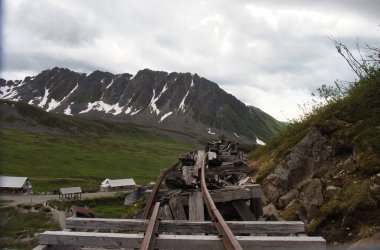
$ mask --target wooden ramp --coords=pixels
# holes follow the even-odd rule
[[[140,248],[145,236],[141,232],[146,232],[150,221],[142,219],[103,219],[81,218],[68,218],[66,221],[66,227],[72,231],[48,231],[40,234],[40,245],[38,249],[80,249],[83,247],[89,247],[119,249],[129,249]],[[326,248],[325,240],[321,237],[296,236],[304,233],[304,223],[297,221],[292,222],[278,221],[273,222],[257,221],[227,221],[227,223],[236,237],[243,249],[289,249],[322,250]],[[152,244],[151,248],[158,249],[224,249],[223,245],[212,222],[208,221],[197,221],[163,220],[158,222],[157,236]],[[74,231],[79,230],[114,231],[114,233],[86,232]],[[193,235],[198,233],[206,233],[209,235]],[[278,235],[276,236],[262,236],[263,234],[268,235]]]
[[[40,245],[33,250],[54,249],[58,250],[67,249],[145,249],[176,249],[180,250],[193,249],[199,250],[226,249],[265,249],[284,250],[288,249],[305,250],[326,250],[326,241],[321,237],[309,237],[304,235],[304,223],[299,221],[257,221],[261,214],[261,189],[259,184],[240,186],[227,186],[221,189],[211,191],[207,194],[196,191],[186,193],[178,190],[171,190],[166,196],[169,200],[165,203],[156,202],[158,194],[151,195],[149,201],[153,208],[146,209],[146,219],[113,219],[91,218],[67,218],[65,222],[68,231],[47,231],[40,234]],[[212,221],[205,221],[206,213],[205,205],[211,206],[205,202],[205,195],[216,202],[231,202],[235,210],[244,221],[223,221],[224,225],[234,237],[235,245],[229,246],[224,242],[219,229],[215,224],[215,220],[211,215]],[[188,207],[188,214],[183,208]],[[213,210],[217,210],[214,204]]]

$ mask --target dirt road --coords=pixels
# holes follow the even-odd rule
[[[0,200],[8,201],[10,202],[5,205],[8,206],[15,206],[19,204],[31,204],[44,203],[48,201],[48,200],[59,199],[59,195],[0,195]],[[95,193],[82,193],[82,199],[90,199],[102,197],[108,197],[113,196],[117,193],[115,192],[99,192]]]

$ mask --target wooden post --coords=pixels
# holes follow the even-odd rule
[[[251,197],[253,197],[250,200],[250,209],[257,219],[262,216],[263,213],[262,208],[262,201],[261,192],[261,188],[259,189],[255,188],[255,186],[253,185],[246,185],[251,191]],[[253,193],[255,193],[255,195],[252,194]]]
[[[158,227],[158,215],[160,204],[160,202],[156,202],[155,206],[154,206],[150,220],[147,227],[143,241],[141,245],[141,250],[152,250],[155,243],[156,235]]]
[[[252,212],[245,203],[245,201],[241,200],[235,200],[231,202],[233,203],[232,204],[235,209],[236,210],[243,221],[255,221],[256,219],[255,215]]]

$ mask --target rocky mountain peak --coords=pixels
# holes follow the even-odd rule
[[[254,141],[258,139],[264,141],[270,138],[281,129],[281,124],[273,118],[261,111],[251,110],[236,98],[222,90],[217,84],[199,76],[197,74],[156,71],[145,69],[138,71],[134,76],[128,73],[114,74],[97,70],[88,75],[61,68],[57,67],[43,71],[35,77],[27,77],[22,81],[7,81],[2,79],[0,83],[0,98],[25,102],[42,108],[50,112],[60,113],[125,122],[129,122],[146,126],[158,127],[178,131],[193,133],[199,135],[214,136],[224,134],[236,140]]]

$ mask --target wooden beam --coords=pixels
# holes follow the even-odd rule
[[[250,209],[257,219],[261,217],[263,213],[262,206],[262,199],[260,198],[253,198],[251,199],[250,200]]]
[[[235,209],[236,210],[243,221],[255,221],[256,219],[255,215],[253,214],[247,205],[246,205],[244,200],[235,200],[231,202],[233,203],[232,204]]]
[[[156,202],[156,203],[153,209],[151,217],[148,224],[147,229],[145,233],[143,241],[140,248],[142,250],[149,250],[153,249],[153,244],[154,246],[156,238],[156,234],[158,227],[158,214],[160,206],[160,202]]]
[[[171,211],[173,215],[174,219],[179,220],[187,220],[185,211],[181,201],[178,197],[179,196],[175,195],[174,196],[173,195],[169,201],[169,205],[171,209]]]
[[[104,233],[78,232],[56,232],[48,231],[40,234],[40,244],[50,245],[71,246],[105,247],[128,248],[139,248],[143,237],[141,234],[126,234]],[[287,236],[289,237],[251,236],[237,236],[238,241],[244,249],[279,249],[284,250],[288,249],[317,250],[322,250],[326,249],[326,241],[321,237]],[[164,249],[179,249],[183,250],[192,249],[223,249],[223,244],[218,236],[190,235],[160,235],[156,240],[153,248]]]
[[[163,205],[161,208],[160,206],[159,217],[161,220],[173,220],[173,217],[169,207],[169,205]]]
[[[226,221],[228,225],[235,234],[295,234],[304,233],[304,223],[300,221]],[[117,230],[134,231],[143,232],[147,230],[148,220],[138,219],[114,219],[92,218],[75,218],[71,217],[66,219],[66,227],[74,229],[84,229],[107,230]],[[159,222],[159,232],[201,233],[206,232],[211,234],[217,232],[211,221],[197,221],[163,220]]]
[[[203,221],[205,220],[204,213],[204,205],[202,195],[202,193],[198,191],[194,191],[196,192],[191,193],[189,197],[189,220],[192,221]]]
[[[220,202],[226,202],[236,200],[248,200],[253,198],[257,198],[261,199],[262,194],[261,193],[261,186],[258,184],[252,184],[250,185],[242,185],[236,186],[238,185],[226,186],[221,189],[210,190],[209,192],[212,198],[215,203]],[[183,204],[184,205],[188,205],[188,197],[191,193],[182,193],[180,197]]]

